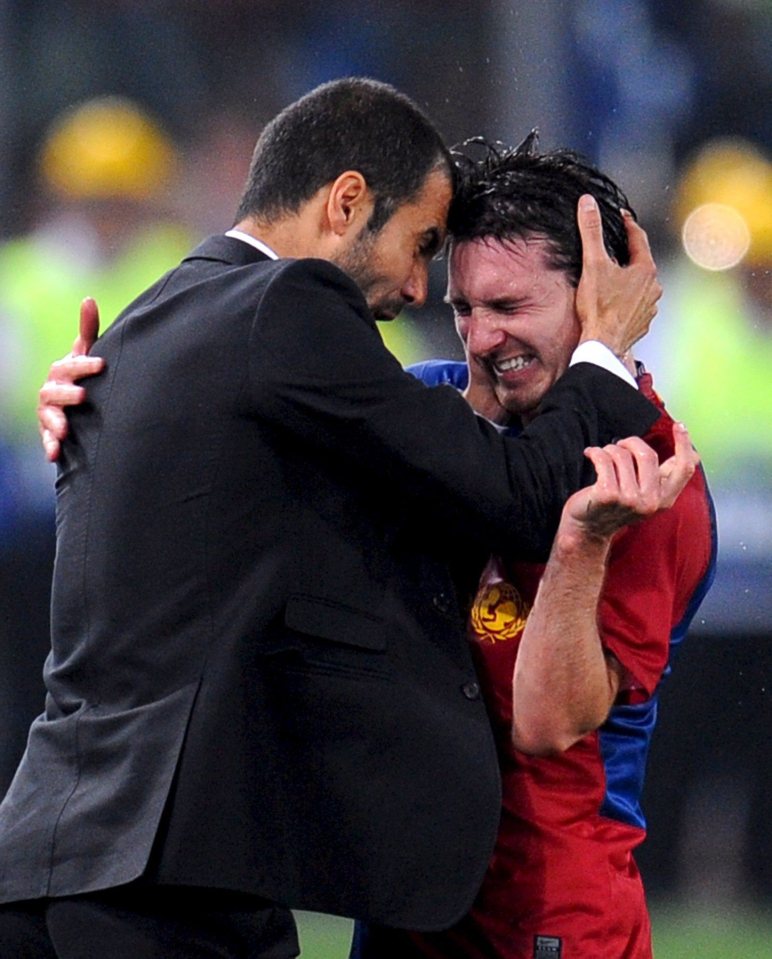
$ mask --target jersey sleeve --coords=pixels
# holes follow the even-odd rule
[[[711,504],[703,472],[698,469],[672,508],[624,529],[613,543],[599,609],[600,634],[604,647],[618,659],[627,673],[620,692],[622,701],[639,701],[653,694],[668,663],[674,642],[685,629],[709,583],[715,560],[715,537]],[[672,420],[664,413],[652,433],[644,438],[659,451],[660,461],[672,453]]]
[[[426,360],[406,367],[406,371],[428,386],[450,385],[462,391],[467,387],[469,379],[469,372],[466,362],[441,359]]]

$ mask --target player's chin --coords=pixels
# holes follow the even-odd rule
[[[495,388],[495,392],[500,404],[511,415],[522,416],[536,413],[540,404],[555,381],[545,376],[532,377],[523,377],[515,382],[505,383],[499,380]]]
[[[502,408],[512,417],[520,417],[535,413],[544,392],[533,395],[528,391],[512,389],[499,389],[494,392]]]

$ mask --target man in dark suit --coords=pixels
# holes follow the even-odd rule
[[[126,309],[95,347],[105,367],[72,417],[57,477],[57,537],[46,711],[33,725],[24,757],[0,815],[0,957],[291,957],[297,950],[289,907],[322,910],[423,930],[448,926],[468,907],[480,883],[496,834],[500,794],[495,749],[464,635],[464,604],[479,572],[474,559],[504,548],[525,558],[545,558],[564,499],[588,480],[581,451],[648,428],[657,411],[620,377],[583,358],[589,352],[609,366],[647,329],[660,291],[643,232],[628,220],[632,263],[621,269],[604,252],[596,208],[579,210],[586,263],[576,301],[584,332],[574,364],[545,397],[542,413],[518,440],[508,440],[474,414],[454,389],[428,389],[404,372],[383,345],[374,323],[426,297],[428,263],[442,243],[453,180],[451,159],[437,132],[409,100],[385,85],[354,78],[322,86],[283,111],[260,135],[235,230],[208,240]]]

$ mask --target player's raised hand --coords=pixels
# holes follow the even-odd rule
[[[657,511],[671,507],[686,485],[700,463],[699,455],[693,446],[687,428],[683,423],[675,422],[673,426],[674,452],[672,456],[658,465],[656,474],[657,482]],[[617,445],[628,448],[633,444],[638,444],[644,442],[636,437],[620,440]]]
[[[99,357],[91,357],[87,354],[96,341],[99,331],[99,316],[97,304],[92,298],[86,298],[81,302],[78,334],[73,344],[72,351],[65,357],[54,362],[49,369],[47,379],[40,390],[37,410],[39,430],[47,459],[54,462],[61,452],[61,441],[66,437],[68,426],[65,407],[82,403],[86,395],[84,387],[76,385],[77,380],[100,373],[104,366],[104,360]]]
[[[623,356],[648,330],[657,310],[657,303],[662,293],[645,231],[638,225],[630,214],[624,211],[623,216],[628,238],[630,261],[627,266],[622,267],[609,256],[604,246],[600,211],[594,198],[588,194],[580,197],[577,213],[577,220],[582,243],[582,274],[576,296],[576,309],[582,328],[581,340],[599,340],[619,356]]]
[[[592,447],[584,451],[595,467],[597,478],[594,484],[577,492],[566,502],[561,519],[559,534],[576,534],[597,539],[609,539],[619,528],[671,507],[699,465],[699,458],[691,443],[688,432],[682,423],[673,425],[674,455],[660,464],[654,450],[639,437],[628,438],[602,448]]]

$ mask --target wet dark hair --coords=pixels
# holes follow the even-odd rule
[[[613,181],[576,152],[564,149],[540,153],[538,149],[538,131],[534,129],[518,147],[512,148],[477,137],[467,141],[452,151],[457,170],[457,183],[448,218],[450,242],[488,238],[504,241],[542,235],[548,242],[550,266],[565,271],[574,286],[581,277],[582,249],[576,218],[577,201],[582,194],[591,193],[598,202],[602,217],[604,241],[608,254],[623,266],[630,262],[627,236],[620,210],[625,208],[635,215],[625,195]]]
[[[351,77],[324,83],[284,109],[265,127],[256,144],[245,188],[235,222],[252,215],[269,222],[296,212],[305,201],[347,169],[360,171],[375,196],[375,207],[367,227],[376,233],[399,207],[419,194],[428,174],[436,169],[446,172],[452,183],[455,171],[449,151],[436,128],[413,101],[388,84],[366,78]]]

